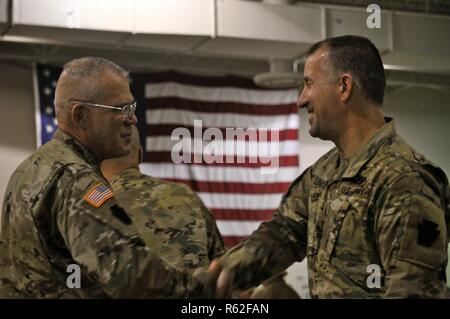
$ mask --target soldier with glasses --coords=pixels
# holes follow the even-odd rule
[[[104,58],[88,57],[74,60],[66,64],[57,84],[55,95],[56,114],[59,128],[50,142],[42,146],[17,168],[10,179],[4,199],[0,235],[0,298],[62,298],[179,297],[200,297],[210,292],[210,287],[199,278],[177,271],[151,252],[139,235],[127,212],[119,205],[108,183],[101,174],[99,165],[103,160],[127,155],[131,149],[132,127],[137,121],[135,114],[136,103],[130,91],[127,71]],[[73,269],[72,265],[78,265],[81,276],[80,288],[72,288],[67,285],[68,269]]]

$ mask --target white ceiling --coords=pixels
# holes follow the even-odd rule
[[[97,54],[121,61],[133,69],[167,68],[205,72],[230,73],[253,76],[258,73],[270,71],[269,61],[279,59],[292,61],[303,57],[310,45],[326,37],[347,34],[357,34],[369,37],[379,48],[387,68],[401,72],[423,73],[423,77],[407,77],[411,81],[424,84],[434,79],[425,74],[439,74],[450,77],[450,17],[435,15],[382,10],[380,29],[370,29],[366,27],[367,12],[362,8],[300,3],[280,5],[251,1],[227,0],[96,0],[11,0],[10,20],[8,21],[8,0],[0,0],[0,29],[2,33],[0,40],[0,59],[34,60],[61,63],[76,55]],[[429,83],[435,85],[450,85],[450,79],[439,83]]]

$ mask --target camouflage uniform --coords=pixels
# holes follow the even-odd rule
[[[116,197],[121,206],[129,213],[141,237],[152,251],[172,265],[183,271],[192,271],[199,267],[208,266],[211,260],[220,256],[224,253],[224,245],[213,218],[198,196],[185,185],[160,180],[140,173],[139,168],[127,168],[111,180],[111,186]]]
[[[108,184],[101,176],[97,160],[93,154],[73,138],[59,129],[52,140],[40,148],[20,165],[13,174],[7,188],[3,207],[0,240],[0,297],[48,298],[71,297],[173,297],[202,296],[205,286],[193,277],[175,270],[167,265],[146,247],[124,210],[120,208],[112,194],[94,205],[90,204],[86,195],[98,187],[110,192]],[[65,283],[69,275],[66,271],[69,264],[79,264],[81,271],[81,288],[68,288]]]
[[[251,286],[284,269],[292,263],[307,257],[310,291],[312,298],[366,298],[427,297],[438,298],[445,297],[446,287],[445,271],[447,262],[448,224],[450,209],[450,194],[448,181],[444,173],[405,142],[396,132],[393,120],[387,118],[388,123],[373,136],[358,153],[343,162],[336,147],[323,156],[294,181],[283,198],[280,206],[272,220],[264,223],[242,244],[234,248],[224,255],[222,262],[225,268],[235,273],[235,286],[243,288]],[[372,264],[378,265],[381,273],[381,288],[369,288],[368,266]]]

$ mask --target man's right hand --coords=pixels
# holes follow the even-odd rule
[[[234,277],[232,273],[224,269],[219,260],[215,259],[211,264],[209,270],[210,274],[212,278],[216,278],[216,298],[230,298],[232,291],[232,285]]]
[[[216,259],[211,262],[209,266],[205,266],[197,269],[194,271],[193,276],[204,284],[205,288],[204,297],[209,298],[214,298],[216,294],[216,285],[219,276],[222,270],[222,267],[218,259]]]

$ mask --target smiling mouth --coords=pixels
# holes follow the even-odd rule
[[[308,117],[308,123],[310,124],[312,123],[314,118],[314,114],[312,110],[311,111],[310,113],[309,111],[307,112],[311,115]]]
[[[128,135],[122,135],[121,138],[127,140],[131,140],[132,135],[130,134]]]

